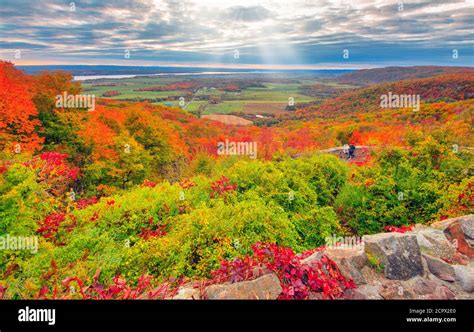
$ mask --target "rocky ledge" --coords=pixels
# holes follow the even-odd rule
[[[410,231],[403,233],[382,233],[363,237],[363,243],[351,248],[341,247],[324,248],[301,260],[302,264],[310,264],[320,260],[325,256],[336,263],[342,275],[356,284],[356,288],[346,290],[342,299],[474,299],[474,214],[461,217],[435,222],[429,226],[417,225]],[[282,291],[281,281],[276,274],[269,272],[253,280],[212,285],[203,288],[190,284],[181,287],[174,299],[277,299]],[[322,299],[321,294],[310,294],[309,299]]]

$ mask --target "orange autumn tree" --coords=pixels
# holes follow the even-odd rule
[[[22,79],[25,75],[20,71],[14,68],[12,63],[8,62],[0,61],[0,147],[3,149],[9,148],[17,152],[40,150],[44,140],[37,135],[36,130],[41,124],[37,118],[38,112],[32,100],[31,90],[27,80]]]

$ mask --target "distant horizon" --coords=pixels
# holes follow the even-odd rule
[[[303,65],[288,66],[280,65],[269,65],[263,66],[257,65],[237,66],[222,64],[100,64],[96,63],[92,64],[86,64],[80,63],[76,64],[68,63],[27,64],[15,63],[14,61],[6,60],[2,60],[11,62],[18,67],[92,67],[137,67],[160,68],[190,68],[213,69],[242,70],[280,70],[284,71],[299,70],[348,70],[352,71],[357,70],[396,67],[406,68],[411,67],[474,67],[474,64],[470,65],[448,64],[450,65],[441,64],[401,65],[394,64],[380,65],[363,65],[350,67],[344,66],[339,66]]]
[[[365,69],[382,68],[387,66],[367,65],[351,66],[329,65],[281,65],[277,64],[273,65],[266,65],[250,64],[240,65],[218,64],[198,64],[188,63],[166,64],[107,64],[95,63],[91,64],[77,63],[40,63],[36,64],[26,63],[18,63],[14,61],[6,60],[11,62],[18,67],[30,67],[75,66],[94,67],[94,66],[117,67],[151,67],[174,68],[191,68],[214,69],[219,69],[252,70],[352,70]]]
[[[342,74],[352,72],[357,69],[325,68],[242,68],[212,66],[208,67],[200,66],[169,66],[163,65],[159,66],[129,65],[35,65],[21,65],[16,67],[30,74],[33,74],[48,70],[52,71],[61,70],[71,72],[75,80],[81,80],[99,78],[121,78],[141,76],[168,76],[182,75],[186,76],[193,75],[215,75],[250,74],[280,74],[301,72],[302,73],[318,73],[323,75],[328,74]]]

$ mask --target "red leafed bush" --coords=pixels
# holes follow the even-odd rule
[[[148,223],[147,227],[142,227],[140,230],[139,236],[146,240],[147,239],[154,237],[161,237],[165,235],[166,235],[166,225],[159,225],[153,226],[153,217],[148,218]]]
[[[61,165],[67,157],[67,156],[68,155],[55,152],[44,152],[40,154],[40,158],[49,162],[50,164]]]
[[[385,232],[394,232],[403,233],[408,232],[412,230],[413,230],[414,225],[406,226],[399,226],[401,227],[389,225],[384,227]]]
[[[91,217],[90,220],[91,221],[93,221],[91,222],[98,220],[99,216],[98,212],[96,210]]]
[[[196,184],[192,182],[192,181],[188,179],[186,179],[182,180],[179,184],[181,187],[181,188],[185,189],[189,189],[189,188],[197,186],[196,185]]]
[[[142,185],[142,186],[147,187],[154,188],[156,185],[156,183],[152,181],[147,180],[145,179]]]
[[[236,259],[232,262],[226,261],[222,262],[221,267],[213,272],[213,282],[218,283],[229,281],[236,282],[252,279],[258,277],[262,271],[269,270],[274,272],[278,275],[283,290],[278,299],[307,299],[310,293],[321,293],[327,299],[339,298],[343,296],[345,290],[357,287],[352,280],[348,280],[342,276],[336,264],[331,260],[325,256],[309,265],[301,263],[301,258],[307,255],[298,256],[289,248],[281,247],[274,244],[265,244],[257,243],[252,248],[254,253],[252,257],[246,256],[242,259]]]
[[[216,181],[211,183],[211,195],[210,193],[211,198],[214,198],[225,194],[228,192],[235,191],[236,187],[237,187],[236,184],[231,184],[229,179],[222,175],[220,179]]]
[[[221,283],[229,281],[232,282],[239,282],[253,279],[259,276],[260,269],[258,269],[259,265],[252,257],[246,256],[242,258],[237,258],[232,261],[225,260],[221,262],[221,266],[216,270],[212,272],[213,282],[217,283]]]
[[[67,162],[67,154],[63,154],[55,152],[45,152],[40,154],[40,155],[25,163],[25,166],[29,167],[35,170],[37,174],[37,182],[45,184],[47,187],[47,191],[55,196],[59,196],[63,195],[80,175],[80,169],[76,167],[70,167]]]
[[[0,174],[1,174],[7,171],[11,164],[11,162],[7,161],[0,163]]]
[[[87,285],[77,277],[67,277],[62,282],[65,291],[55,288],[50,297],[48,287],[44,286],[38,294],[38,298],[43,299],[69,299],[73,298],[105,300],[149,299],[160,299],[171,298],[177,293],[178,289],[182,282],[181,280],[172,280],[158,284],[157,286],[152,286],[153,276],[143,275],[138,279],[136,286],[131,286],[127,283],[126,279],[118,275],[114,277],[112,284],[108,285],[104,285],[99,282],[100,270],[99,268],[94,276],[92,285]]]
[[[65,221],[66,216],[64,213],[58,212],[59,213],[54,212],[47,215],[44,220],[38,223],[39,229],[38,227],[37,232],[47,239],[51,239],[55,237],[57,234],[61,223]]]
[[[5,298],[4,297],[4,296],[8,287],[7,287],[0,285],[0,300]]]
[[[77,200],[76,205],[77,208],[79,209],[83,209],[88,206],[93,205],[98,203],[98,198],[97,200],[96,196],[94,196],[90,198],[84,198]]]
[[[158,225],[156,229],[150,229],[142,228],[140,233],[139,236],[146,240],[152,237],[161,237],[165,235],[166,235],[165,226],[163,225]]]
[[[71,168],[66,165],[67,154],[63,154],[55,152],[45,152],[39,155],[40,159],[46,161],[46,166],[45,164],[44,170],[49,174],[56,173],[57,175],[64,176],[73,180],[76,180],[79,174],[79,170],[77,167]]]

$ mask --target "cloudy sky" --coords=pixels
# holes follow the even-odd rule
[[[20,64],[103,64],[134,65],[189,65],[267,68],[354,68],[395,65],[474,65],[474,0],[412,0],[408,1],[338,0],[237,0],[118,0],[114,1],[92,0],[63,1],[53,0],[1,0],[0,13],[0,58]]]

